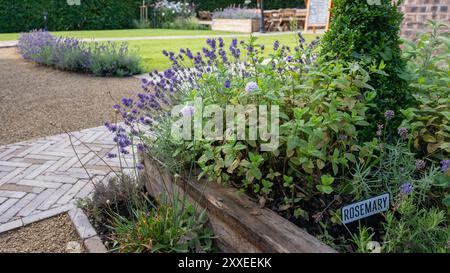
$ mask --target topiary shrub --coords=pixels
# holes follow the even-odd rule
[[[401,55],[399,31],[403,16],[398,10],[398,6],[401,2],[394,3],[390,0],[381,0],[377,6],[366,0],[335,0],[332,12],[332,19],[329,31],[323,36],[321,51],[321,57],[327,61],[338,59],[348,61],[357,60],[368,67],[373,65],[384,66],[383,73],[372,75],[369,84],[376,90],[377,94],[374,104],[368,115],[373,131],[378,122],[384,121],[383,113],[387,110],[393,110],[398,114],[400,109],[406,108],[412,101],[411,93],[407,82],[402,76],[405,66],[405,61]],[[399,114],[392,121],[391,129],[395,130],[401,121]]]

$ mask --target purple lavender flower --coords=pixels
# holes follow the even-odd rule
[[[394,119],[395,114],[393,110],[387,110],[384,114],[386,120],[388,120],[388,121],[392,119],[393,117]]]
[[[116,104],[113,106],[113,108],[115,111],[119,111],[120,110],[120,106]]]
[[[122,98],[121,101],[122,104],[127,107],[131,107],[133,102],[134,101],[130,98]]]
[[[121,148],[119,149],[120,153],[125,155],[129,154],[129,151],[128,150],[124,148]]]
[[[403,195],[407,195],[412,192],[413,188],[413,186],[408,182],[403,183],[400,187],[400,189],[399,189],[401,194]]]
[[[424,160],[420,159],[419,159],[415,161],[415,164],[416,170],[421,170],[425,168],[426,166],[426,162]]]
[[[139,152],[143,152],[144,150],[144,145],[140,143],[138,143],[136,147],[137,147],[137,151]]]
[[[186,116],[190,117],[188,116],[193,116],[194,112],[194,108],[195,107],[187,105],[189,106],[185,106],[180,110],[182,111],[180,111],[182,115],[186,117]]]
[[[440,162],[441,166],[441,171],[445,173],[450,167],[450,159],[445,159]]]
[[[280,45],[279,41],[277,40],[276,40],[273,45],[273,48],[275,51],[279,49]]]
[[[402,127],[398,129],[398,134],[402,139],[406,139],[408,136],[408,130],[406,128]]]
[[[231,44],[231,46],[236,47],[238,46],[238,40],[235,38],[233,38]]]
[[[260,88],[258,87],[257,83],[253,82],[249,82],[249,84],[248,82],[245,88],[245,91],[248,93],[252,93]]]
[[[224,85],[225,88],[230,88],[231,86],[231,81],[228,79],[226,79]]]
[[[137,164],[136,168],[139,170],[143,170],[144,169],[144,165],[142,163],[138,163],[140,164]]]
[[[110,152],[107,154],[107,158],[112,159],[110,158],[115,158],[118,156],[114,153]]]

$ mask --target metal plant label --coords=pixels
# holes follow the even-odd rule
[[[343,207],[341,212],[342,222],[345,224],[361,219],[389,210],[389,192],[381,195],[351,204]]]

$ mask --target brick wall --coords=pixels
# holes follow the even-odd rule
[[[414,38],[415,34],[420,30],[424,30],[426,21],[430,19],[431,20],[436,20],[443,21],[449,23],[450,19],[450,0],[403,0],[403,3],[400,8],[404,15],[404,20],[403,24],[401,28],[401,35],[410,38]]]

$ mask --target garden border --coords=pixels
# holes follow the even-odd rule
[[[148,155],[141,155],[144,161],[145,170],[143,175],[146,187],[149,193],[156,198],[166,191],[170,199],[172,193],[185,193],[188,200],[201,208],[207,210],[209,221],[215,233],[217,245],[223,252],[292,253],[335,253],[338,252],[305,231],[274,212],[266,208],[262,208],[248,197],[235,189],[224,187],[216,183],[212,183],[188,181],[182,178],[176,183],[172,183],[174,176],[170,174],[162,162]]]
[[[219,18],[221,19],[216,18],[218,19],[213,19],[211,25],[211,30],[216,31],[231,31],[245,33],[251,33],[259,31],[260,25],[259,19],[231,19]]]
[[[101,240],[93,226],[91,224],[87,216],[82,209],[78,208],[73,208],[68,213],[70,218],[80,238],[83,242],[85,248],[88,253],[108,253],[107,249]]]

